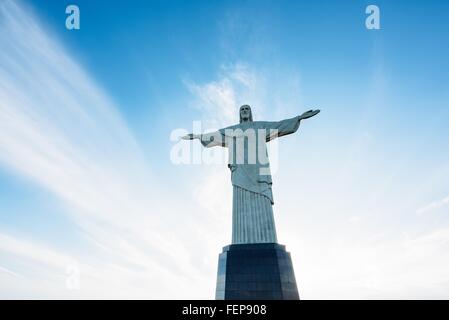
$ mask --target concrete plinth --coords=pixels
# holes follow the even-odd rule
[[[216,296],[216,300],[298,300],[299,296],[290,255],[290,253],[285,250],[285,246],[274,243],[259,243],[257,244],[239,244],[229,245],[223,248],[223,252],[219,256],[218,272],[217,277]]]

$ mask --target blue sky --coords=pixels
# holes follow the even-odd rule
[[[201,121],[205,130],[231,125],[238,120],[238,107],[246,102],[252,106],[256,119],[273,120],[291,117],[316,107],[323,113],[301,125],[298,133],[280,140],[278,167],[274,175],[275,218],[279,240],[291,251],[301,298],[448,298],[449,274],[449,142],[449,105],[449,4],[445,1],[320,1],[76,1],[81,11],[81,30],[66,30],[65,25],[67,1],[5,1],[0,6],[0,129],[0,297],[64,297],[213,298],[218,253],[231,239],[231,186],[226,164],[175,165],[169,154],[178,143],[169,138],[178,129],[193,131],[193,121]],[[380,8],[381,30],[365,29],[365,7],[373,3]],[[80,272],[80,289],[69,289],[70,265]]]

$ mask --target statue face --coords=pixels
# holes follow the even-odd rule
[[[249,105],[244,105],[240,107],[240,117],[241,121],[247,121],[251,120],[251,109]]]

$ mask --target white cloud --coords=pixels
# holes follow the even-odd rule
[[[0,266],[0,273],[4,273],[11,276],[19,278],[23,277],[21,275],[6,268]]]
[[[0,293],[4,296],[14,287],[23,289],[14,291],[14,297],[39,296],[40,283],[49,281],[55,288],[42,293],[41,297],[59,296],[65,290],[63,272],[69,260],[78,261],[82,269],[96,276],[84,282],[79,297],[93,296],[168,297],[209,297],[210,293],[203,289],[208,280],[201,278],[195,291],[188,287],[205,269],[191,257],[194,238],[187,228],[191,225],[187,216],[183,215],[172,225],[173,213],[181,213],[181,206],[170,202],[167,195],[158,194],[158,183],[153,177],[136,141],[113,103],[102,90],[72,58],[55,38],[43,29],[28,9],[17,2],[7,0],[0,3],[0,118],[0,164],[51,192],[60,200],[65,211],[86,235],[90,245],[86,256],[69,252],[61,256],[52,245],[42,244],[38,247],[32,244],[32,235],[27,239],[1,235],[0,254],[6,255],[4,267],[14,273],[17,266],[26,266],[25,271],[35,269],[37,264],[44,264],[39,277],[19,280],[12,278],[1,279]],[[52,282],[52,268],[57,268],[61,277]],[[110,290],[111,278],[117,290]],[[182,241],[190,236],[193,240]]]
[[[248,103],[252,108],[255,120],[278,120],[282,117],[294,116],[300,112],[302,108],[301,104],[299,75],[293,71],[285,72],[281,70],[265,68],[256,68],[246,63],[238,62],[222,65],[216,79],[206,83],[196,83],[192,81],[185,81],[193,96],[191,105],[202,112],[202,120],[205,126],[211,126],[222,127],[237,123],[239,119],[238,111],[240,106]]]
[[[145,296],[144,291],[132,286],[132,279],[138,277],[144,283],[155,279],[155,274],[140,272],[134,272],[129,268],[124,268],[119,265],[106,262],[97,263],[93,266],[81,262],[66,254],[44,245],[17,238],[0,232],[0,257],[9,263],[22,270],[20,275],[9,270],[6,275],[0,275],[0,280],[2,284],[2,290],[0,290],[0,298],[48,298],[52,297],[67,298],[75,298],[88,297],[92,298],[109,297]],[[67,285],[67,281],[71,275],[68,271],[71,266],[79,270],[81,290],[72,291]],[[151,296],[153,293],[147,291],[146,296]],[[116,291],[119,287],[121,292],[113,292],[113,287]],[[14,275],[13,278],[7,275]]]
[[[426,213],[427,213],[433,210],[438,209],[448,204],[449,204],[449,196],[442,199],[435,201],[432,202],[420,208],[415,212],[420,215]]]

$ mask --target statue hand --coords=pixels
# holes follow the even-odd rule
[[[200,139],[200,136],[195,134],[188,134],[186,135],[181,137],[181,139],[188,140]]]
[[[318,109],[316,110],[310,110],[305,112],[300,116],[300,120],[309,118],[314,116],[320,112],[320,110]]]

